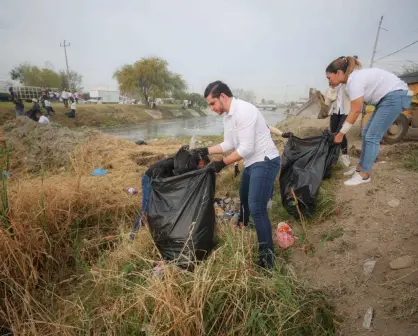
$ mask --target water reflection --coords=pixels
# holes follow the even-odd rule
[[[156,120],[134,125],[111,128],[103,130],[106,133],[112,135],[117,135],[124,139],[134,141],[140,139],[150,139],[167,136],[190,136],[194,135],[203,136],[221,135],[223,132],[223,116],[204,116],[206,117],[182,118],[167,120]],[[279,109],[275,111],[261,111],[264,117],[269,125],[273,125],[281,121],[285,118],[285,114],[283,110]]]

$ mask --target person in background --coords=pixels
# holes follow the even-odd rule
[[[203,155],[214,154],[220,154],[229,151],[233,152],[222,160],[212,162],[207,166],[218,173],[225,167],[238,161],[244,160],[244,166],[240,186],[240,193],[241,209],[239,221],[244,225],[248,225],[250,213],[255,224],[259,245],[259,258],[258,265],[265,268],[270,268],[274,266],[275,260],[271,223],[268,214],[267,205],[270,198],[275,179],[280,169],[280,159],[279,152],[273,141],[268,127],[263,116],[257,108],[250,103],[234,98],[230,88],[224,83],[219,80],[209,84],[205,90],[204,95],[209,107],[219,115],[224,115],[224,141],[220,144],[207,148],[199,148]]]
[[[15,93],[13,89],[13,87],[9,87],[10,101],[14,102],[15,101],[15,97],[16,97]]]
[[[79,95],[78,91],[75,91],[74,93],[74,97],[77,104],[78,104]]]
[[[380,142],[387,131],[403,110],[409,108],[412,100],[407,84],[395,75],[382,69],[374,68],[362,69],[361,64],[358,60],[353,57],[348,56],[337,58],[328,65],[325,71],[330,84],[337,86],[341,84],[346,84],[347,93],[350,100],[350,111],[344,123],[339,132],[335,137],[334,142],[341,143],[345,135],[351,128],[356,121],[362,110],[364,103],[375,105],[375,110],[367,124],[363,129],[362,134],[362,149],[359,164],[348,172],[352,174],[352,178],[343,183],[348,186],[356,186],[365,183],[371,182],[371,171],[380,149]]]
[[[39,113],[38,111],[35,116],[36,116],[36,121],[39,123],[48,123],[50,122],[48,118],[45,116],[41,115],[40,111]]]
[[[37,99],[33,98],[32,100],[33,104],[32,108],[26,113],[29,118],[37,122],[36,115],[39,111],[40,114],[40,107],[38,103]]]
[[[68,96],[69,100],[71,103],[74,102],[74,97],[72,92],[68,92]]]
[[[24,105],[21,98],[17,97],[16,97],[13,102],[15,104],[16,110],[16,117],[24,116]]]
[[[65,114],[70,118],[74,118],[76,117],[76,113],[77,105],[75,101],[74,100],[71,104],[70,108],[71,110]]]
[[[61,94],[61,98],[63,99],[64,106],[68,108],[68,102],[69,94],[66,89],[64,89]]]
[[[330,123],[330,131],[335,134],[339,132],[347,116],[350,109],[350,101],[346,92],[346,84],[340,84],[337,86],[330,85],[330,86],[326,94],[325,103],[329,107]],[[342,159],[343,163],[346,167],[350,167],[350,159],[348,153],[348,143],[346,135],[344,135],[341,145]]]
[[[52,112],[55,112],[52,107],[50,101],[47,99],[45,99],[44,102],[48,117],[50,117],[52,114]]]

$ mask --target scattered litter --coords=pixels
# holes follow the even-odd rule
[[[214,203],[215,213],[218,217],[219,216],[223,215],[224,211],[223,210],[218,204],[217,202]]]
[[[389,265],[391,269],[395,270],[400,269],[406,268],[410,267],[413,263],[413,260],[411,256],[407,255],[406,256],[402,256],[395,259],[391,261]]]
[[[295,241],[295,237],[293,236],[291,227],[286,223],[282,222],[278,224],[278,227],[276,231],[276,239],[278,244],[280,248],[285,249],[289,248],[293,245]]]
[[[273,202],[270,198],[269,202],[268,200],[267,209],[271,209],[273,206]]]
[[[3,171],[2,176],[5,180],[6,179],[10,178],[12,175],[11,173],[4,173]]]
[[[368,260],[370,261],[366,261],[363,266],[364,275],[366,276],[370,276],[374,269],[376,262],[377,261],[372,260]]]
[[[238,226],[239,224],[239,217],[240,217],[239,213],[237,213],[233,215],[230,221],[230,225],[233,226]]]
[[[399,206],[400,205],[400,201],[396,199],[394,199],[390,201],[389,200],[388,204],[390,207],[395,208]]]
[[[137,140],[135,143],[135,144],[140,145],[147,145],[147,142],[143,140]]]
[[[135,188],[129,187],[130,188],[126,187],[128,188],[124,188],[125,191],[132,195],[134,195],[138,193],[138,192]]]
[[[155,276],[160,279],[162,279],[164,274],[164,266],[161,262],[161,264],[157,264],[153,269],[152,271],[154,276]]]
[[[364,316],[363,323],[363,327],[367,329],[369,329],[371,328],[371,324],[373,316],[373,307],[369,307]]]
[[[217,207],[221,208],[224,212],[233,212],[235,213],[240,211],[240,199],[238,198],[225,197],[223,198],[215,198],[215,208]]]
[[[93,170],[91,174],[93,176],[103,176],[107,174],[108,173],[107,170],[99,168],[98,168],[94,170]]]

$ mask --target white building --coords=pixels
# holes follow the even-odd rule
[[[98,89],[98,90],[89,90],[90,98],[93,98],[100,99],[102,103],[119,103],[119,96],[120,96],[118,91],[110,90],[102,90]]]

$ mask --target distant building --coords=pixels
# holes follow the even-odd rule
[[[90,98],[95,99],[100,99],[102,103],[119,103],[119,99],[120,95],[118,91],[108,90],[102,90],[98,89],[100,90],[89,90]]]

